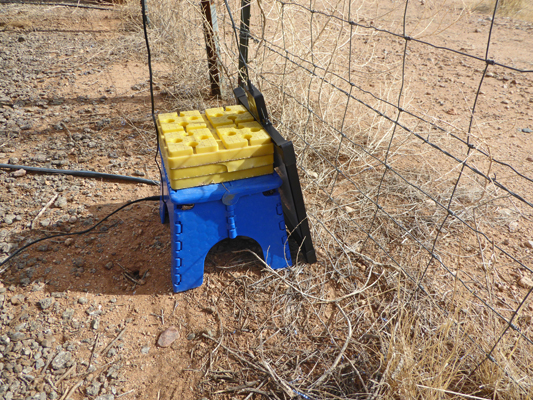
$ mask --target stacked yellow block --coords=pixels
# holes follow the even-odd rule
[[[196,110],[177,113],[159,114],[157,119],[160,138],[160,147],[170,185],[174,190],[235,180],[269,174],[273,172],[273,158],[274,148],[269,135],[243,106],[232,106],[208,109],[203,114]]]

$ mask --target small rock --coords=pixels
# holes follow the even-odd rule
[[[41,252],[47,252],[49,249],[48,245],[44,244],[39,246],[38,246],[37,250]]]
[[[97,382],[98,381],[93,381],[93,382],[86,390],[86,394],[92,397],[96,396],[99,394],[101,386],[101,383]]]
[[[145,173],[143,171],[139,170],[135,170],[134,173],[134,175],[139,176],[145,176]]]
[[[35,156],[34,160],[37,162],[41,163],[45,163],[47,160],[47,156],[45,154],[39,153]]]
[[[51,338],[46,338],[41,341],[41,346],[44,348],[50,348],[52,347],[54,342],[55,342],[55,338],[53,337],[49,337]]]
[[[446,111],[447,114],[452,115],[458,115],[458,113],[454,108],[450,108],[450,109]]]
[[[179,338],[179,332],[177,327],[173,326],[172,326],[167,329],[160,334],[157,344],[161,347],[169,347],[175,340]]]
[[[72,319],[72,317],[74,313],[74,309],[70,308],[68,308],[62,313],[62,317],[64,320],[68,320]]]
[[[345,209],[347,213],[351,213],[355,211],[352,207],[346,206],[345,205]]]
[[[54,303],[54,299],[49,297],[42,299],[38,302],[38,303],[41,308],[42,309],[44,310],[50,308]]]
[[[24,42],[26,39],[25,40],[24,36],[19,36],[17,39],[18,42]]]
[[[188,334],[187,339],[188,340],[194,340],[196,336],[194,332],[190,332],[192,333]]]
[[[47,218],[48,219],[41,220],[40,223],[41,226],[46,228],[46,227],[50,226],[51,222],[51,220]]]
[[[20,169],[16,171],[11,174],[12,176],[17,177],[22,177],[26,175],[26,170],[22,169]]]
[[[35,376],[28,374],[24,375],[23,374],[23,378],[26,380],[31,382],[35,380]]]
[[[21,294],[16,295],[12,296],[10,300],[12,305],[18,305],[22,304],[25,300],[25,295]]]
[[[58,208],[62,208],[63,209],[67,207],[68,205],[66,198],[62,196],[59,196],[57,200],[55,201],[54,206]]]
[[[533,249],[533,241],[529,240],[530,241],[526,241],[524,244],[525,247],[531,249]]]
[[[95,319],[91,321],[91,328],[94,330],[98,330],[100,323],[99,319]]]
[[[79,268],[84,267],[85,265],[85,260],[82,258],[75,258],[73,261],[73,265]]]
[[[509,223],[509,231],[510,233],[514,233],[517,232],[519,226],[518,221],[511,221],[513,222]]]
[[[71,216],[69,219],[69,223],[76,223],[78,219],[76,216]]]
[[[107,270],[111,270],[113,268],[113,264],[112,262],[108,262],[105,266],[105,267]]]
[[[104,394],[106,395],[102,395],[95,398],[95,400],[114,400],[115,398],[116,397],[112,394]]]
[[[69,246],[73,244],[74,243],[74,239],[72,238],[67,238],[64,243],[67,246]]]
[[[78,299],[78,303],[83,305],[88,303],[88,299],[85,297],[81,297]]]
[[[5,335],[5,334],[0,336],[0,345],[2,345],[7,346],[11,341],[9,337],[9,336]]]
[[[111,366],[111,367],[106,374],[108,378],[115,379],[117,379],[119,375],[120,365],[115,364]]]
[[[16,217],[16,216],[12,214],[9,214],[4,216],[4,222],[9,225],[11,225],[14,221]]]
[[[72,356],[71,352],[66,351],[62,351],[54,358],[51,364],[51,365],[54,370],[58,370],[65,367],[67,363],[71,360]]]
[[[533,280],[530,280],[532,279],[525,277],[523,277],[519,280],[518,285],[526,289],[530,289],[533,288]]]
[[[38,370],[45,366],[45,361],[41,358],[40,358],[36,360],[35,365],[35,369]]]
[[[11,331],[7,333],[9,337],[13,342],[21,341],[26,339],[26,335],[24,333],[20,332],[15,332]]]
[[[11,157],[10,159],[9,157],[8,163],[12,165],[14,165],[18,164],[19,160],[17,157]]]
[[[150,349],[150,347],[149,346],[145,346],[141,348],[141,353],[144,354],[148,354]]]
[[[40,283],[35,283],[32,287],[32,292],[42,291],[45,287],[45,284],[42,282],[38,282]]]
[[[521,130],[523,131],[521,132],[526,133],[532,133],[533,131],[533,130],[532,130],[528,128],[525,128]]]

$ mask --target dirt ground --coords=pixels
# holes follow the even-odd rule
[[[213,339],[223,331],[238,345],[257,325],[256,321],[241,321],[238,307],[227,301],[234,287],[263,278],[262,266],[252,256],[239,252],[247,243],[225,243],[216,247],[206,262],[204,285],[187,293],[173,294],[171,285],[169,228],[159,222],[159,202],[151,201],[129,206],[87,234],[41,242],[10,261],[0,283],[0,397],[6,399],[172,399],[231,398],[231,394],[214,395],[212,391],[233,381],[231,369],[206,372],[212,363]],[[159,173],[155,162],[155,136],[150,116],[148,76],[141,33],[128,28],[117,9],[97,10],[45,5],[3,4],[0,10],[0,137],[0,163],[75,170],[82,169],[159,180]],[[0,247],[2,259],[31,240],[44,235],[85,230],[125,202],[159,194],[159,187],[152,185],[29,172],[25,174],[6,169],[0,169]],[[497,149],[502,158],[530,177],[533,171],[533,93],[531,75],[520,75],[497,70],[487,78],[480,104],[488,115],[490,133],[481,139]],[[448,87],[479,78],[460,71],[452,78],[427,73],[426,66],[445,66],[451,61],[436,50],[419,63],[420,73],[413,75],[413,88],[418,84],[438,88],[438,104],[433,96],[415,99],[421,114],[437,108],[450,117],[466,112],[472,100],[448,97]],[[500,32],[520,25],[519,34],[499,41],[498,54],[522,67],[533,68],[529,55],[533,53],[533,23],[507,20],[497,26]],[[533,230],[530,217],[513,219],[508,232],[494,234],[516,252],[522,261],[531,265]],[[467,50],[482,49],[487,38],[480,33],[488,26],[484,15],[475,15],[467,22],[468,32],[458,46]],[[156,63],[156,101],[161,111],[168,111],[162,91],[165,67]],[[156,345],[161,332],[172,326],[178,327],[179,337],[168,349]],[[532,198],[531,188],[509,181],[509,187]],[[520,276],[505,288],[516,294],[527,287],[517,287]],[[520,43],[520,54],[516,55],[505,40]],[[526,312],[533,315],[533,304]]]

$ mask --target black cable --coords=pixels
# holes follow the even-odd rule
[[[141,6],[144,36],[147,50],[149,75],[150,98],[151,100],[151,115],[155,130],[156,136],[156,142],[157,146],[156,150],[155,159],[154,159],[159,170],[161,183],[163,179],[161,168],[158,161],[160,143],[159,142],[159,136],[155,114],[155,106],[153,90],[153,76],[151,60],[151,54],[148,36],[147,31],[147,18],[145,4],[145,0],[140,0]]]
[[[7,263],[7,262],[26,249],[35,244],[45,240],[60,237],[75,235],[81,235],[90,232],[101,224],[113,215],[124,208],[133,204],[145,201],[156,201],[160,200],[160,195],[156,196],[151,196],[135,200],[125,204],[106,216],[100,221],[91,227],[83,231],[65,233],[48,236],[35,240],[25,245],[16,251],[12,254],[6,259],[0,263],[0,267]],[[0,271],[1,274],[8,268],[6,267]]]
[[[34,172],[40,172],[53,174],[57,174],[77,176],[85,177],[109,179],[113,179],[147,184],[159,186],[160,183],[157,181],[129,176],[104,173],[92,171],[82,170],[66,170],[46,168],[26,166],[24,165],[0,164],[0,169],[17,169],[15,170],[23,169],[27,171]]]

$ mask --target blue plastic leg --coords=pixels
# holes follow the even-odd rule
[[[240,198],[236,206],[236,210],[235,225],[237,226],[238,234],[249,237],[257,241],[262,248],[264,261],[274,269],[284,268],[292,265],[290,253],[288,245],[284,219],[280,196],[276,189],[274,193],[267,195],[260,193]]]
[[[182,210],[179,205],[174,205],[172,212],[171,219],[172,279],[174,292],[180,292],[198,287],[203,283],[204,265],[205,259],[210,249],[222,239],[227,237],[227,233],[225,217],[225,206],[220,202],[198,203],[190,210]]]

